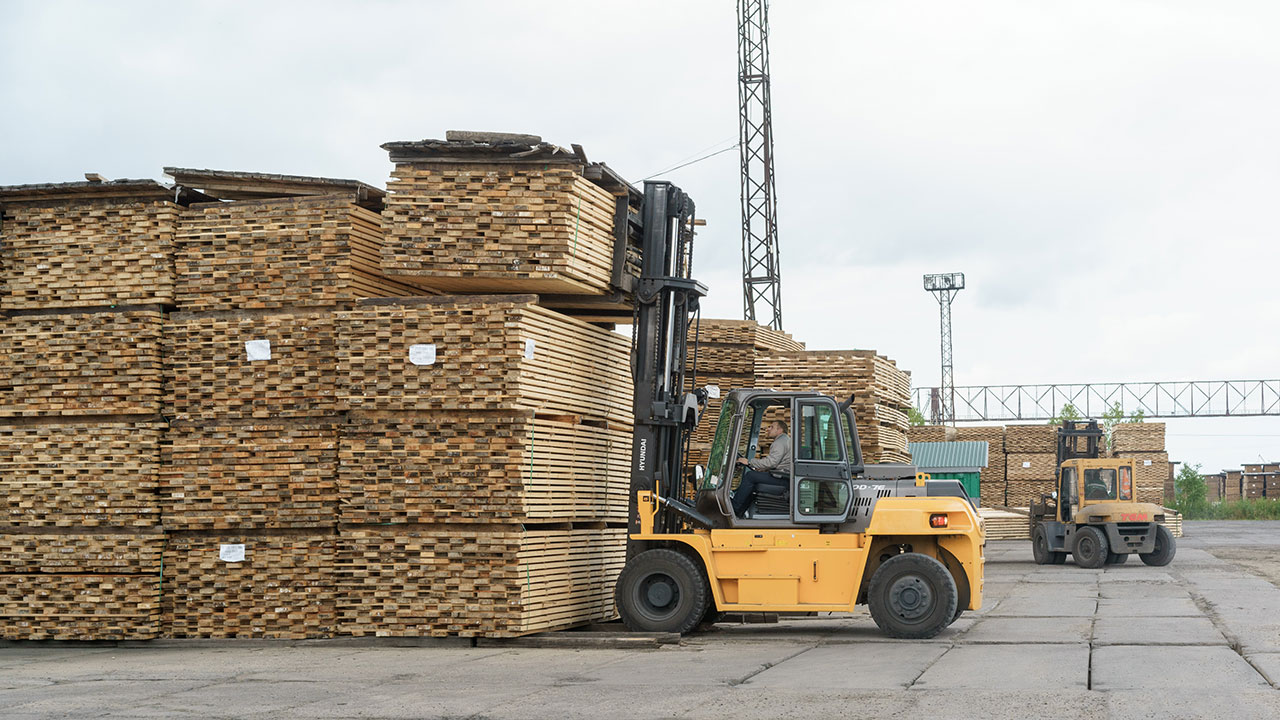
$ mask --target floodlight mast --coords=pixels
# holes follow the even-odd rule
[[[935,424],[955,423],[955,389],[953,367],[951,319],[951,303],[956,294],[965,287],[964,273],[945,273],[924,275],[924,288],[935,295],[940,307],[941,353],[941,381],[940,386],[933,395],[931,405],[931,422]]]

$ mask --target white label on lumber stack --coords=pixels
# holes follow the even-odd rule
[[[1150,460],[1144,460],[1144,466],[1150,466],[1152,465],[1152,461]]]
[[[226,562],[243,562],[245,559],[245,544],[221,544],[219,552],[220,559]]]
[[[433,365],[436,361],[436,344],[414,344],[409,347],[409,360],[412,364],[419,365]]]
[[[1025,461],[1023,462],[1022,463],[1022,467],[1025,468],[1030,468],[1032,463]]]
[[[533,359],[535,354],[535,349],[536,345],[535,341],[531,339],[524,340],[524,359]]]
[[[256,361],[263,361],[271,359],[271,351],[270,340],[252,340],[245,342],[245,348],[247,360],[251,362]]]

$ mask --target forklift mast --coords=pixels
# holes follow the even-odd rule
[[[629,535],[640,532],[637,492],[653,490],[662,508],[655,518],[655,532],[676,531],[685,518],[701,521],[701,515],[684,499],[684,451],[706,401],[705,391],[685,392],[685,369],[687,353],[687,333],[697,313],[700,298],[706,295],[707,287],[690,278],[695,204],[684,192],[669,182],[645,182],[642,211],[641,274],[636,288],[633,332],[634,430],[630,490]],[[637,552],[629,540],[628,557]]]
[[[1059,470],[1064,461],[1077,458],[1096,459],[1100,457],[1100,446],[1105,434],[1096,420],[1082,421],[1065,420],[1058,432],[1057,445],[1057,466]]]

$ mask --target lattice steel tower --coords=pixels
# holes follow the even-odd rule
[[[768,0],[738,0],[739,22],[739,74],[741,194],[743,258],[744,317],[780,330],[782,326],[780,295],[780,273],[776,223],[776,193],[774,180],[768,45]]]
[[[940,306],[941,350],[941,383],[931,401],[931,420],[934,424],[955,423],[955,388],[953,370],[951,319],[951,303],[956,294],[966,286],[963,273],[925,275],[923,279],[925,289],[935,294]]]

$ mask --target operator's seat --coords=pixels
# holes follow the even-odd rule
[[[790,515],[790,484],[788,476],[774,474],[773,476],[788,481],[783,485],[764,484],[757,485],[755,499],[751,516],[756,517],[763,515]]]

